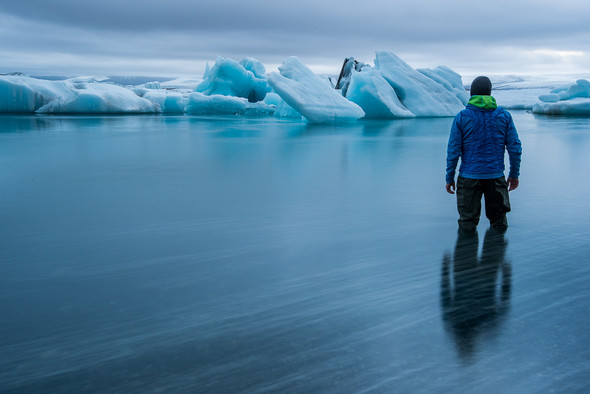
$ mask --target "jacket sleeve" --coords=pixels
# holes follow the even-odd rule
[[[461,112],[455,118],[452,125],[447,149],[447,154],[446,179],[446,183],[448,184],[453,182],[455,178],[455,173],[458,161],[461,155],[462,151],[462,141],[461,118]]]
[[[506,149],[508,153],[509,157],[510,167],[509,174],[509,178],[517,179],[520,174],[520,167],[522,151],[522,146],[517,133],[512,117],[508,114],[508,125],[506,135]]]

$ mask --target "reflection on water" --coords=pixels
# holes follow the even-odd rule
[[[509,307],[511,287],[511,264],[505,260],[507,244],[503,234],[490,227],[485,234],[481,256],[478,256],[479,240],[477,232],[473,233],[463,233],[459,231],[453,255],[445,254],[443,258],[441,285],[441,301],[445,326],[453,338],[460,357],[467,360],[475,354],[478,340],[483,336],[497,335],[499,326],[506,317]]]

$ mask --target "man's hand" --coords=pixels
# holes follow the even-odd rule
[[[447,183],[446,186],[446,191],[450,194],[455,194],[455,183],[454,181],[450,183]],[[517,181],[518,183],[518,180]]]
[[[518,178],[508,178],[507,181],[508,187],[508,191],[510,191],[514,190],[519,186],[519,182]]]

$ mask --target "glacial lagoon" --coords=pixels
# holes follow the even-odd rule
[[[590,386],[590,118],[539,117],[523,111],[512,111],[523,146],[520,188],[511,193],[510,227],[504,235],[489,232],[485,216],[475,237],[458,237],[455,198],[444,191],[445,154],[451,118],[369,121],[337,125],[312,125],[301,121],[256,118],[168,116],[0,116],[0,392],[123,392],[339,392],[428,393],[447,392],[582,393]]]

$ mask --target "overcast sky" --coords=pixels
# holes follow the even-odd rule
[[[257,58],[271,71],[289,56],[296,56],[318,73],[338,74],[344,57],[352,56],[361,61],[373,63],[375,50],[391,50],[415,68],[446,65],[463,75],[484,74],[525,74],[590,73],[590,0],[530,0],[494,1],[432,0],[428,1],[370,0],[158,0],[0,0],[0,73],[19,71],[33,75],[104,75],[201,76],[207,62],[213,63],[218,55],[239,60],[247,56]]]

